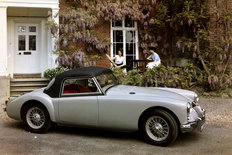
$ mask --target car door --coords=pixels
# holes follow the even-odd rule
[[[59,100],[59,116],[60,122],[68,124],[72,124],[88,126],[96,126],[98,123],[98,105],[97,96],[101,93],[99,89],[96,85],[96,83],[93,78],[68,78],[70,79],[65,79],[63,83],[61,89],[62,87],[61,94]]]

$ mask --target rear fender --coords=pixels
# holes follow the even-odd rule
[[[56,121],[55,116],[55,109],[53,104],[52,99],[47,98],[43,96],[34,96],[33,98],[29,99],[23,103],[22,107],[21,108],[21,119],[22,117],[22,109],[27,105],[31,103],[36,103],[41,104],[47,109],[50,116],[51,121],[55,122]]]

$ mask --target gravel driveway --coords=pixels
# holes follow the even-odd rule
[[[159,147],[150,145],[143,142],[138,135],[138,133],[123,133],[89,129],[85,129],[62,127],[54,127],[46,134],[36,134],[28,132],[24,130],[21,122],[10,119],[6,115],[1,109],[0,112],[0,154],[166,154],[223,154],[227,155],[232,154],[232,99],[227,99],[213,98],[209,99],[205,98],[201,98],[200,101],[201,106],[206,109],[206,126],[202,133],[196,132],[181,134],[174,144],[168,147]]]

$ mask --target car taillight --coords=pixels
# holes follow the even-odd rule
[[[6,100],[5,103],[6,107],[7,105],[9,100]]]

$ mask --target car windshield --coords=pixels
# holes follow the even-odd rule
[[[96,77],[96,78],[104,92],[111,87],[119,84],[119,82],[117,78],[111,73],[105,73],[107,74],[102,74]]]

